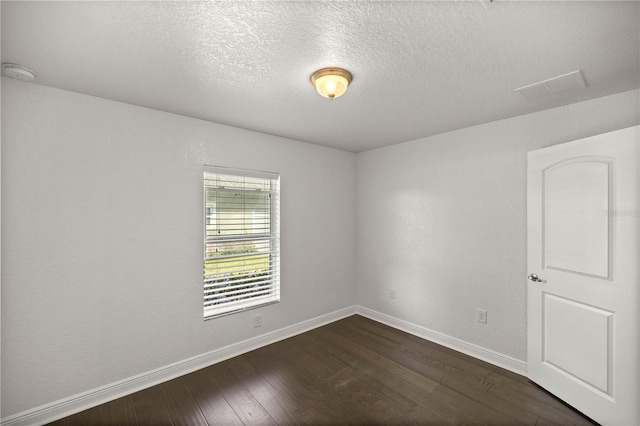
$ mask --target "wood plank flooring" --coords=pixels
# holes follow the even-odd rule
[[[386,424],[420,425],[425,424],[530,425],[591,425],[595,423],[523,377],[500,368],[360,316],[355,315],[328,325],[265,347],[52,423],[57,426],[83,425],[211,425]]]

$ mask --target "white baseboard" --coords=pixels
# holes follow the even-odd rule
[[[36,425],[48,423],[147,388],[259,348],[302,333],[352,315],[356,313],[356,308],[352,306],[296,324],[190,358],[144,373],[48,404],[6,417],[1,420],[2,426],[27,425]]]
[[[376,311],[362,306],[356,306],[356,313],[389,326],[406,332],[449,348],[484,361],[521,375],[526,376],[527,370],[527,366],[526,362],[491,350],[447,335]]]
[[[45,424],[130,394],[223,361],[242,354],[305,332],[355,314],[361,315],[392,327],[431,341],[522,375],[526,375],[526,362],[514,358],[382,313],[360,306],[352,306],[296,324],[190,358],[79,394],[16,414],[2,419],[0,423],[5,426]]]

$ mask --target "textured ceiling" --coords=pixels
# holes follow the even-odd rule
[[[37,83],[259,131],[357,152],[640,87],[640,13],[638,1],[496,1],[492,3],[476,1],[383,1],[175,2],[2,2],[2,61],[25,65],[37,71]],[[532,101],[512,91],[516,88],[567,73],[580,69],[588,87]],[[331,101],[318,96],[308,78],[318,67],[341,66],[352,72],[354,80],[344,97]]]

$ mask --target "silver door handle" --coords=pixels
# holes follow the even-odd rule
[[[545,282],[536,275],[538,274],[533,273],[527,277],[530,281],[535,282]]]

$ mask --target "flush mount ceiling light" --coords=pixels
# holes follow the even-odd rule
[[[320,95],[329,99],[333,99],[342,96],[346,91],[348,86],[352,80],[351,74],[346,70],[339,68],[324,68],[314,72],[310,79],[311,83]]]

